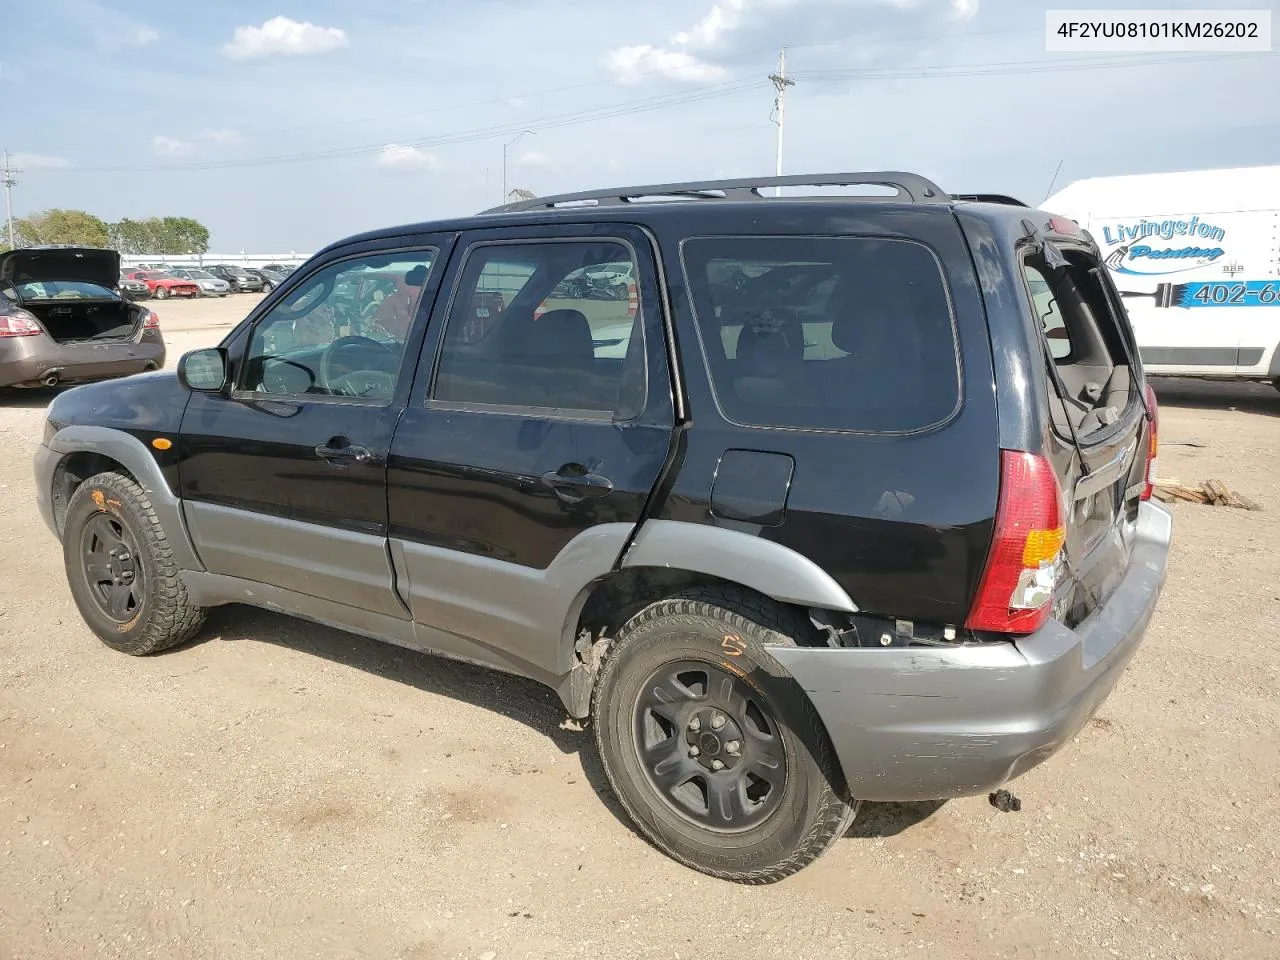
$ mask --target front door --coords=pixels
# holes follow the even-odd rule
[[[607,228],[551,227],[475,232],[449,270],[451,295],[437,312],[414,389],[391,446],[388,485],[392,551],[405,570],[414,621],[430,631],[423,644],[542,678],[565,673],[561,630],[566,611],[588,581],[611,570],[645,505],[667,455],[675,416],[652,251],[646,235],[636,228],[611,225]]]
[[[414,321],[435,295],[435,264],[446,250],[420,236],[398,248],[341,253],[302,276],[235,341],[243,345],[231,359],[231,382],[224,394],[194,393],[182,421],[180,477],[185,513],[206,569],[405,619],[408,614],[397,598],[387,551],[386,459],[398,414],[404,407],[424,327]]]

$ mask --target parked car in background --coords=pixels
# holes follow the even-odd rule
[[[286,277],[297,269],[297,265],[291,264],[283,264],[273,263],[266,265],[263,269],[272,271]]]
[[[166,299],[170,297],[198,297],[202,294],[199,285],[191,280],[179,277],[166,272],[151,270],[135,270],[128,274],[132,279],[142,280],[156,299]]]
[[[165,346],[154,311],[131,302],[116,292],[120,279],[118,253],[112,250],[53,246],[21,248],[0,254],[0,386],[44,386],[121,377],[164,366]]]
[[[128,276],[122,275],[119,282],[119,291],[127,299],[136,301],[151,298],[151,292],[145,283]]]
[[[262,279],[246,268],[237,265],[225,264],[214,264],[206,268],[210,274],[226,282],[233,293],[252,292],[261,292],[264,288]]]
[[[845,835],[862,801],[925,801],[988,793],[1069,745],[1124,675],[1161,597],[1172,535],[1171,513],[1152,500],[1159,414],[1125,311],[1097,244],[1072,221],[1003,197],[949,194],[917,174],[845,173],[625,188],[525,201],[475,216],[368,232],[324,248],[222,339],[130,389],[108,384],[73,390],[52,403],[34,465],[40,514],[60,540],[70,592],[89,629],[116,651],[146,655],[191,639],[212,606],[244,602],[532,678],[554,689],[572,718],[589,719],[605,779],[641,834],[678,861],[722,879],[761,885],[794,874]],[[890,185],[892,197],[820,195],[825,187]],[[622,276],[639,296],[600,298]],[[816,188],[809,197],[765,195],[780,186]]]
[[[285,279],[285,275],[276,271],[265,268],[247,267],[245,270],[261,279],[263,284],[262,289],[267,292],[271,291]]]
[[[193,281],[198,285],[201,296],[227,296],[232,290],[231,285],[225,280],[215,276],[207,270],[198,268],[174,268],[169,271],[174,276]]]

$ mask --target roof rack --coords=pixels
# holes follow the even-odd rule
[[[953,194],[952,199],[959,201],[1002,204],[1023,207],[1028,207],[1028,204],[1006,195],[985,193],[971,193],[967,194]]]
[[[918,174],[888,171],[732,179],[614,188],[523,200],[489,209],[483,213],[506,213],[542,209],[552,209],[566,205],[620,205],[653,199],[736,200],[764,200],[761,188],[794,186],[811,187],[854,186],[879,186],[896,188],[898,195],[891,197],[867,196],[854,199],[907,201],[917,203],[944,203],[952,199],[940,187]]]

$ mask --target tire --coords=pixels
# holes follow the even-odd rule
[[[166,299],[170,296],[168,289],[164,287],[158,287],[155,292],[155,298],[162,300]]]
[[[78,487],[69,502],[62,535],[65,568],[72,596],[83,619],[93,632],[110,648],[134,656],[148,655],[177,645],[191,639],[205,623],[206,611],[190,602],[165,533],[144,490],[132,480],[114,472],[103,472],[88,479]],[[110,552],[123,547],[123,555]],[[89,562],[90,555],[101,559]]]
[[[848,799],[827,733],[805,693],[768,652],[768,644],[794,646],[800,624],[784,609],[743,589],[706,587],[651,604],[627,621],[606,653],[592,699],[592,724],[602,764],[615,794],[638,829],[654,845],[680,863],[713,877],[748,884],[771,884],[792,875],[822,855],[845,833],[857,813],[858,803]],[[731,798],[729,817],[716,801]]]

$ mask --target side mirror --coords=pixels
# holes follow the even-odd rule
[[[204,392],[217,392],[222,390],[227,381],[227,359],[225,351],[220,348],[208,348],[190,351],[181,357],[177,370],[179,381],[188,389]]]

